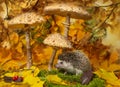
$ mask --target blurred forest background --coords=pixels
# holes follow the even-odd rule
[[[32,29],[30,29],[30,38],[31,42],[30,43],[32,52],[33,64],[33,65],[38,67],[41,69],[47,69],[49,60],[52,52],[52,47],[43,44],[43,41],[49,34],[57,32],[64,34],[64,29],[65,27],[63,23],[65,21],[65,17],[57,15],[52,16],[48,15],[45,15],[43,10],[45,6],[46,6],[52,3],[71,3],[77,6],[82,6],[91,14],[92,18],[89,20],[77,19],[71,18],[70,28],[69,31],[68,38],[72,43],[73,47],[73,51],[74,49],[79,50],[83,50],[90,59],[94,71],[96,71],[100,69],[101,68],[107,70],[107,71],[116,72],[120,71],[120,0],[0,0],[0,70],[15,70],[20,69],[26,67],[26,57],[27,59],[25,32],[26,32],[25,25],[19,25],[9,26],[8,21],[19,15],[24,13],[33,11],[42,16],[45,18],[46,22],[45,22],[38,24],[34,24],[32,25]],[[56,63],[58,54],[60,54],[62,50],[61,47],[57,52],[56,58],[54,63]],[[118,75],[120,78],[119,74]]]

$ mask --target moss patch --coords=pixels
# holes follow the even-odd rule
[[[101,79],[96,76],[95,75],[93,79],[88,85],[84,85],[80,84],[80,76],[82,75],[78,75],[66,74],[62,73],[56,70],[49,71],[45,70],[41,70],[38,75],[39,78],[40,76],[40,79],[45,81],[44,87],[105,87],[105,81]],[[58,77],[59,77],[68,83],[68,85],[65,85],[57,84],[47,81],[46,76],[48,76],[49,75],[58,75]]]

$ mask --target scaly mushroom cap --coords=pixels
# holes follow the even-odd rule
[[[72,48],[71,42],[66,38],[60,34],[58,33],[53,33],[55,34],[51,34],[47,37],[46,38],[43,42],[45,44],[52,46],[66,48]]]
[[[91,17],[89,13],[82,7],[74,5],[69,3],[70,4],[66,3],[61,3],[57,4],[51,4],[45,7],[44,9],[44,13],[48,15],[51,15],[56,14],[62,16],[70,15],[70,17],[78,19],[90,19]]]
[[[34,12],[27,12],[25,13],[24,13],[16,17],[15,17],[9,21],[8,22],[9,25],[20,24],[29,24],[40,23],[46,20],[41,16]]]

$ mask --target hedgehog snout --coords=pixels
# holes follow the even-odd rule
[[[54,65],[55,68],[59,68],[59,65],[57,64]]]

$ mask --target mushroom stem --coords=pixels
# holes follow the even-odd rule
[[[70,16],[68,15],[67,14],[66,19],[65,26],[64,35],[67,39],[68,36],[68,34],[70,23]]]
[[[53,48],[53,51],[51,56],[50,59],[48,66],[48,70],[51,71],[53,66],[54,61],[57,50],[56,48]]]
[[[30,39],[30,33],[28,29],[25,33],[26,35],[26,42],[27,54],[27,67],[29,70],[32,65],[32,56],[31,52]]]

